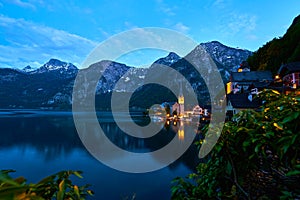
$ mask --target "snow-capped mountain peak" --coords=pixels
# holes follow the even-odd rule
[[[237,66],[243,61],[247,59],[252,53],[251,51],[234,48],[226,46],[223,44],[217,41],[210,41],[212,42],[202,43],[200,44],[214,60],[225,66],[226,66],[231,69],[232,67]]]
[[[71,63],[64,62],[57,59],[50,59],[49,61],[42,66],[36,70],[32,71],[29,72],[34,73],[43,73],[53,71],[59,71],[60,73],[69,72],[77,72],[78,70],[78,68]]]
[[[62,69],[69,70],[73,70],[78,68],[73,65],[73,64],[61,61],[57,59],[50,59],[47,63],[42,66],[43,67],[50,71],[55,70]]]

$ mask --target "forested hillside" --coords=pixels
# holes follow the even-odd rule
[[[251,67],[251,70],[270,70],[274,74],[276,73],[282,64],[290,63],[291,62],[300,61],[300,15],[298,15],[293,21],[292,25],[288,29],[283,37],[275,38],[267,43],[256,51],[253,55],[248,58],[248,62]]]

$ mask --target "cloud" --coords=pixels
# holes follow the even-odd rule
[[[16,19],[0,15],[0,67],[7,66],[21,68],[31,63],[43,63],[53,57],[78,64],[83,62],[84,59],[97,44],[98,43],[80,36],[46,26],[37,24],[23,19]]]
[[[97,30],[100,31],[101,35],[105,37],[103,38],[107,38],[110,37],[110,33],[109,33],[102,28],[103,27],[98,27]]]
[[[217,0],[213,3],[213,7],[220,8],[220,9],[225,8],[225,1],[223,0]]]
[[[7,1],[10,3],[16,5],[20,7],[33,9],[37,9],[36,8],[33,4],[29,2],[25,2],[21,0],[9,0],[11,1]]]
[[[90,12],[85,8],[76,7],[76,8],[75,8],[74,3],[70,2],[60,1],[54,1],[36,0],[4,0],[4,2],[18,6],[22,8],[28,8],[34,10],[42,9],[46,9],[49,11],[56,11],[63,8],[63,9],[68,10],[73,9],[73,13],[75,9],[77,13],[80,9],[80,13]]]
[[[157,5],[159,13],[160,12],[162,12],[168,16],[172,16],[176,15],[175,9],[176,11],[176,6],[171,6],[165,3],[164,0],[156,0]]]
[[[258,39],[257,35],[253,34],[248,34],[250,35],[246,35],[246,37],[248,40],[252,40],[253,41]]]
[[[132,29],[137,28],[139,27],[135,25],[128,21],[126,21],[125,20],[124,25],[126,27],[126,31],[128,29]]]
[[[247,31],[251,31],[255,30],[256,26],[256,16],[252,16],[245,14],[239,15],[233,14],[231,18],[231,20],[228,25],[228,28],[234,33],[235,33],[239,32],[243,30]]]
[[[244,14],[240,14],[232,13],[225,17],[222,17],[222,19],[219,26],[217,31],[221,33],[222,35],[231,37],[235,35],[252,35],[252,39],[253,38],[255,29],[256,29],[256,25],[257,17],[254,15]]]
[[[259,34],[257,31],[257,16],[249,13],[244,12],[242,13],[235,12],[232,12],[228,13],[223,13],[222,17],[219,18],[218,23],[214,28],[214,32],[218,34],[218,40],[229,41],[231,41],[231,45],[235,45],[240,46],[236,42],[241,40],[242,41],[250,42],[259,40]]]
[[[178,31],[183,33],[187,33],[190,29],[189,27],[180,22],[179,21],[176,25],[175,23],[174,29]]]

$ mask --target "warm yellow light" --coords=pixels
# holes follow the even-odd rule
[[[244,70],[240,68],[239,67],[238,72],[242,72]]]
[[[180,95],[182,96],[179,96],[178,101],[179,104],[184,104],[184,96]]]
[[[185,134],[183,129],[179,130],[178,131],[178,136],[179,140],[184,140],[184,138]]]
[[[279,79],[280,77],[281,76],[277,75],[276,74],[275,79]]]
[[[232,92],[232,82],[228,82],[226,85],[226,93],[229,94]]]
[[[297,84],[295,82],[292,87],[294,89],[298,88],[297,87]]]
[[[170,123],[169,119],[167,122],[167,125],[171,124]]]

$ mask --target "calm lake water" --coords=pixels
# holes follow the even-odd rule
[[[72,113],[66,112],[57,112],[21,111],[15,112],[2,110],[0,113],[0,124],[1,128],[0,137],[0,169],[13,169],[17,171],[12,174],[14,177],[21,176],[25,176],[29,182],[37,182],[44,177],[62,170],[82,170],[84,179],[74,178],[75,183],[81,185],[88,183],[92,185],[91,188],[95,192],[95,196],[90,199],[122,199],[131,198],[134,194],[137,199],[169,199],[171,194],[170,189],[172,179],[178,176],[185,176],[193,171],[198,162],[196,146],[192,145],[184,155],[179,159],[170,165],[157,171],[148,173],[136,174],[121,172],[110,168],[100,162],[90,155],[81,142],[75,128],[73,120]],[[139,139],[129,136],[121,131],[115,123],[109,113],[101,113],[98,115],[101,126],[108,138],[120,147],[133,152],[147,152],[159,149],[171,141],[173,137],[180,137],[184,140],[184,134],[196,134],[197,130],[189,130],[189,124],[179,125],[172,125],[164,127],[162,123],[163,128],[159,134],[147,139]],[[140,124],[147,120],[141,116],[136,116]],[[178,130],[181,130],[180,135],[178,135]]]

